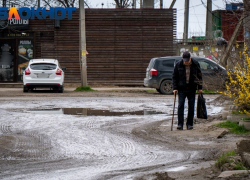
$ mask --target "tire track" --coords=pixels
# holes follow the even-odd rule
[[[1,126],[1,131],[3,131],[5,135],[0,136],[0,149],[2,149],[5,151],[0,152],[1,156],[0,156],[2,160],[5,159],[13,159],[18,160],[27,159],[31,160],[32,159],[45,159],[49,158],[50,154],[50,151],[52,147],[51,142],[48,138],[43,135],[41,135],[34,131],[30,131],[30,132],[25,131],[13,132],[10,127],[6,128],[5,126]]]
[[[3,134],[5,134],[12,133],[12,129],[11,131],[12,126],[1,125],[0,133],[1,132]]]

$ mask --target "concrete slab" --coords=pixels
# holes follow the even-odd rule
[[[242,159],[244,161],[249,168],[250,166],[250,153],[248,152],[243,152]]]
[[[227,120],[231,120],[229,121],[237,123],[243,118],[249,117],[245,114],[238,114],[240,115],[236,114],[232,114],[227,116]]]
[[[229,131],[228,130],[224,130],[224,131],[220,133],[217,137],[217,138],[221,138],[225,136]]]
[[[229,177],[233,175],[240,174],[250,174],[250,171],[246,170],[236,170],[234,171],[225,171],[221,173],[218,177],[223,178]]]
[[[239,120],[239,125],[245,126],[244,127],[248,130],[250,130],[250,121],[249,120],[247,121],[241,120],[240,122]]]
[[[241,155],[245,152],[246,152],[250,153],[250,140],[246,139],[242,139],[244,140],[241,140],[236,143],[237,149],[237,153]]]

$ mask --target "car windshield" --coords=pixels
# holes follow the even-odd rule
[[[31,69],[36,70],[52,70],[56,69],[57,65],[56,64],[48,63],[33,63],[35,64],[31,64],[30,67]]]

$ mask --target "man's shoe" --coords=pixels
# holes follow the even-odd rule
[[[192,130],[193,128],[193,126],[189,125],[187,125],[187,130]]]
[[[179,130],[183,130],[183,126],[179,125],[178,125],[177,129]]]

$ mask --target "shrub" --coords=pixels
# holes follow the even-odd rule
[[[250,113],[248,112],[250,109],[250,71],[248,67],[250,66],[250,58],[247,53],[247,49],[245,44],[244,55],[245,59],[245,63],[244,65],[240,65],[238,62],[237,65],[234,69],[235,70],[228,71],[228,74],[229,80],[226,85],[227,90],[224,94],[228,96],[234,98],[234,101],[236,105],[240,106],[242,111],[243,111],[247,114],[250,115]]]

